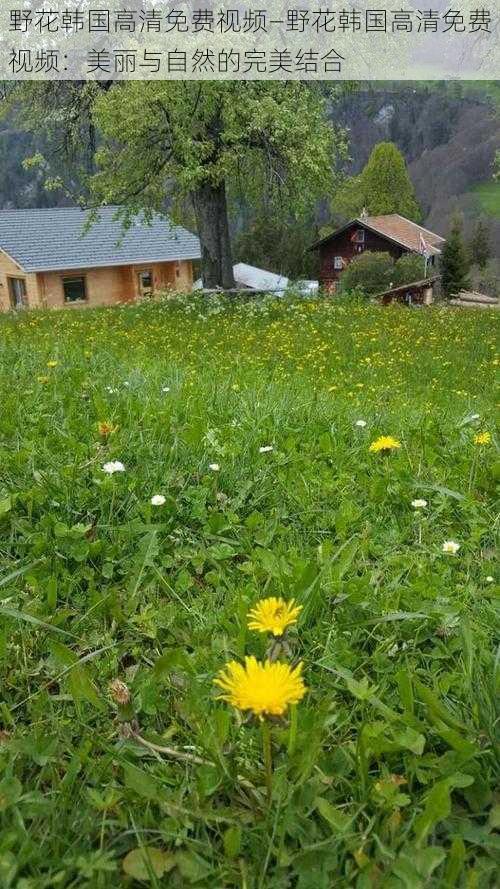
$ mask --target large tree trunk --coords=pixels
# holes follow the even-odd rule
[[[199,187],[193,194],[193,200],[201,246],[202,278],[204,287],[229,289],[235,286],[229,230],[225,187],[224,182],[216,186],[206,183]]]

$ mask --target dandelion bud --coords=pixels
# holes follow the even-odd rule
[[[110,684],[110,690],[113,701],[120,706],[124,706],[130,703],[131,697],[130,691],[126,684],[119,679],[115,679]]]

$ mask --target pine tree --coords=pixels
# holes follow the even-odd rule
[[[441,271],[443,292],[447,296],[453,296],[469,285],[468,277],[470,262],[467,250],[463,240],[461,219],[457,215],[452,221],[450,232],[441,254]]]
[[[364,207],[370,215],[381,215],[397,213],[416,222],[420,221],[422,217],[421,211],[416,199],[414,189],[403,156],[395,144],[390,142],[382,142],[375,146],[366,165],[360,174],[347,180],[336,194],[332,203],[332,212],[350,218],[358,216]]]
[[[477,223],[469,245],[470,254],[473,263],[477,265],[481,271],[485,269],[491,256],[490,233],[489,227],[487,223],[484,219],[480,218]]]
[[[394,143],[388,142],[382,142],[375,146],[362,173],[363,188],[366,208],[371,215],[381,215],[393,213],[398,213],[414,221],[421,221],[421,212],[416,199],[414,189],[403,156]]]

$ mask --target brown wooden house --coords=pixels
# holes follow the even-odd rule
[[[117,207],[101,208],[96,222],[88,228],[88,213],[78,208],[14,210],[0,212],[0,310],[49,307],[110,305],[123,302],[133,302],[156,292],[170,290],[189,291],[193,282],[192,261],[200,258],[199,239],[187,230],[158,215],[154,215],[150,224],[139,218],[125,232],[117,215]]]
[[[397,261],[403,254],[412,253],[425,254],[428,259],[428,268],[433,269],[446,239],[397,214],[381,216],[362,215],[353,220],[314,244],[310,249],[318,250],[320,259],[320,270],[319,274],[320,284],[327,289],[335,291],[342,272],[353,259],[366,251],[377,252],[387,252]]]

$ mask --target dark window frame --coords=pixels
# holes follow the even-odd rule
[[[26,307],[28,303],[26,278],[22,276],[11,275],[7,275],[7,285],[10,307],[13,309],[17,309]],[[21,282],[23,291],[20,304],[15,301],[15,295],[13,290],[13,286],[11,282]]]
[[[154,293],[154,276],[153,267],[149,268],[139,269],[137,273],[138,277],[139,289],[140,294],[145,296],[150,295]],[[143,275],[148,275],[151,283],[149,288],[143,285],[142,278]]]
[[[75,304],[88,302],[87,282],[86,275],[78,275],[73,275],[61,276],[63,291],[63,300],[65,304]],[[66,294],[66,284],[69,282],[74,282],[80,280],[83,284],[83,290],[84,296],[76,298],[68,298]]]
[[[354,242],[358,244],[364,244],[365,242],[365,233],[366,235],[365,229],[360,228],[355,231],[354,238]]]

